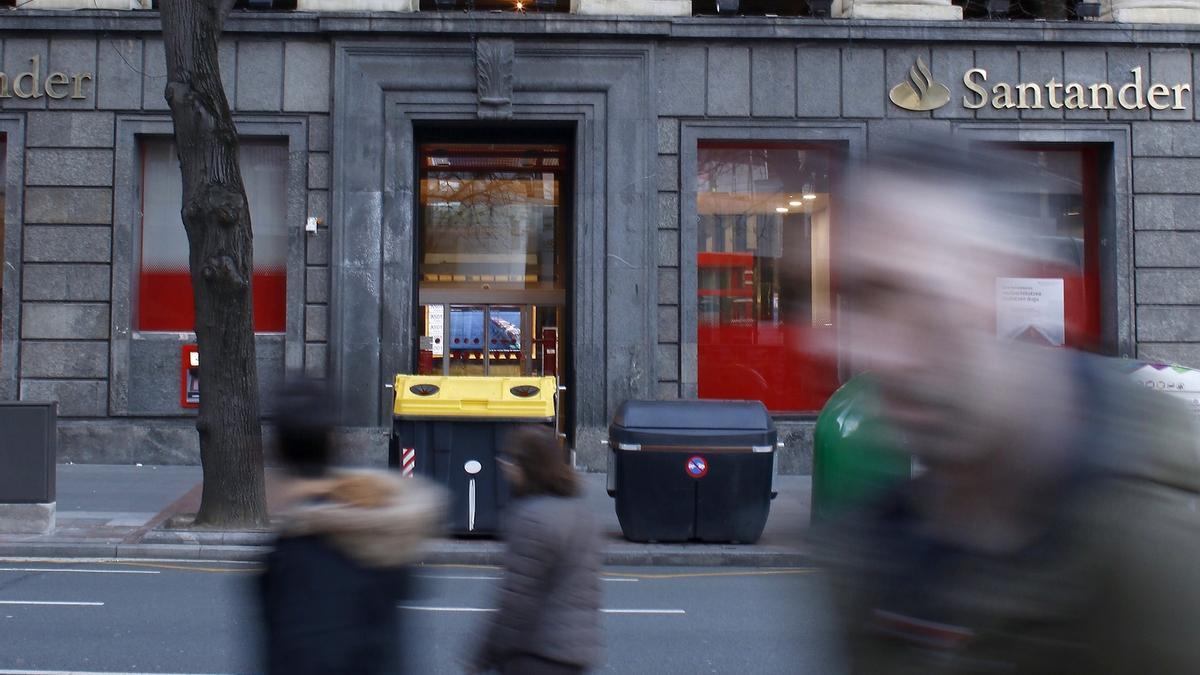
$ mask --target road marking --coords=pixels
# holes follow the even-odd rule
[[[61,573],[81,573],[104,574],[137,574],[156,575],[161,573],[159,571],[147,570],[116,570],[57,568],[0,568],[0,572],[38,572]]]
[[[99,671],[59,671],[37,670],[0,670],[0,675],[209,675],[211,674],[193,673],[149,673],[142,671],[137,673],[129,672]]]
[[[464,613],[494,613],[499,610],[494,608],[467,607],[424,606],[405,605],[398,605],[402,609],[416,611],[441,612]],[[686,611],[682,609],[600,609],[600,613],[619,615],[685,615]]]
[[[190,559],[168,558],[120,558],[108,557],[74,558],[37,557],[25,556],[17,557],[0,557],[0,563],[35,563],[94,564],[109,563],[130,564],[153,563],[185,563],[239,565],[258,565],[259,561],[239,560]]]
[[[715,572],[650,573],[630,573],[608,572],[611,576],[634,579],[655,580],[681,579],[715,577],[740,577],[786,575],[802,575],[816,572],[816,568],[779,568],[781,569],[745,571]]]
[[[104,606],[104,602],[67,601],[29,601],[7,600],[0,600],[0,605],[26,605],[49,606]]]
[[[502,577],[493,575],[445,575],[423,574],[416,574],[418,578],[445,580],[484,581],[497,581],[502,579]],[[640,579],[632,578],[614,578],[602,577],[600,581],[607,582],[636,582]]]

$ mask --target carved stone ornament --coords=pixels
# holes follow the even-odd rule
[[[478,106],[477,114],[480,119],[510,119],[512,115],[514,45],[511,40],[481,40],[476,41],[476,63]]]

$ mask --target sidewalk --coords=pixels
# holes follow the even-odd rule
[[[0,535],[0,557],[157,558],[223,560],[252,560],[260,557],[271,540],[268,532],[199,531],[168,529],[163,525],[176,516],[194,513],[199,503],[201,472],[198,466],[59,465],[57,477],[57,527],[47,535]],[[778,476],[776,486],[777,492],[763,536],[756,545],[668,544],[637,544],[622,539],[612,499],[606,494],[604,474],[584,474],[586,500],[600,519],[607,538],[605,562],[610,565],[787,566],[807,564],[803,536],[808,524],[811,487],[810,476]],[[497,563],[503,544],[489,539],[446,539],[434,543],[426,559],[427,563],[488,565]],[[268,470],[268,492],[273,481]]]

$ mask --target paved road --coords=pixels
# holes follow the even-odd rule
[[[252,592],[253,566],[221,563],[145,562],[17,561],[0,559],[0,672],[80,672],[223,673],[256,671],[256,625]],[[819,574],[804,570],[669,568],[613,568],[606,571],[604,585],[610,673],[837,673],[840,669],[822,615],[826,608]],[[424,589],[404,610],[414,673],[458,673],[460,656],[469,649],[491,603],[497,572],[490,568],[430,567],[422,569]]]

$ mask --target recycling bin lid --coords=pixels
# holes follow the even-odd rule
[[[554,376],[537,377],[421,376],[397,374],[394,381],[395,393],[393,415],[399,418],[465,418],[472,419],[545,421],[555,418],[555,397],[557,393],[557,380]]]
[[[776,432],[773,420],[763,404],[759,401],[725,400],[691,400],[661,401],[629,400],[619,407],[610,426],[610,440],[614,442],[641,443],[656,445],[695,445],[698,439],[709,438],[707,445],[718,446],[740,445],[751,446],[774,446]]]

